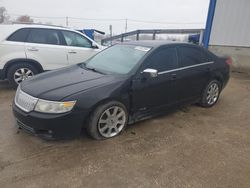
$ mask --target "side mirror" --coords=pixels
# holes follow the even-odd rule
[[[148,68],[149,69],[146,69],[141,73],[145,76],[143,77],[149,78],[153,78],[158,76],[158,71],[156,69],[152,69]]]
[[[98,44],[92,43],[92,48],[94,49],[98,49],[100,48],[96,45]]]

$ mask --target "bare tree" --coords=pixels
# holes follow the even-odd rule
[[[5,7],[0,7],[0,25],[2,22],[3,24],[6,19],[7,17],[7,12]]]
[[[19,16],[16,20],[17,22],[26,23],[33,23],[34,21],[35,20],[31,19],[31,17],[27,15],[21,15],[23,16]]]

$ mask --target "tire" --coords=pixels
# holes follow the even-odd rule
[[[88,133],[93,139],[100,140],[111,138],[118,135],[124,130],[127,125],[128,119],[128,113],[126,108],[122,103],[115,101],[111,101],[109,102],[101,105],[96,108],[90,116],[88,123],[86,128]],[[110,116],[107,115],[109,110]]]
[[[12,86],[12,87],[16,88],[22,81],[39,73],[37,69],[32,65],[28,63],[24,62],[22,63],[17,63],[11,66],[8,70],[7,74],[7,78],[9,82]],[[23,74],[21,75],[16,75],[18,74]],[[20,79],[18,82],[17,80],[20,78]],[[24,72],[24,73],[22,72],[23,70]]]
[[[219,98],[221,91],[221,83],[217,80],[213,80],[208,83],[210,84],[208,84],[203,92],[200,102],[199,101],[200,106],[207,108],[214,106],[217,102]]]

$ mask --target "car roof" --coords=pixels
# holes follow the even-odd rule
[[[174,44],[182,44],[189,45],[193,46],[194,45],[186,42],[173,41],[165,40],[140,40],[138,41],[133,41],[125,42],[122,44],[136,45],[140,46],[151,47],[156,48],[162,46]],[[197,46],[196,44],[195,46]]]
[[[22,23],[22,24],[17,23],[13,23],[11,24],[1,24],[0,27],[1,32],[0,35],[0,41],[5,39],[6,38],[11,34],[19,29],[26,28],[35,28],[52,29],[63,30],[72,31],[80,34],[83,35],[89,39],[86,35],[72,28],[65,27],[61,26],[57,26],[42,24],[26,23],[28,24]],[[91,38],[90,40],[92,41]]]
[[[51,25],[42,24],[26,23],[28,24],[22,23],[14,23],[12,24],[4,24],[0,27],[7,27],[13,29],[11,30],[15,30],[23,28],[39,28],[54,29],[64,30],[77,31],[74,29],[70,28],[61,26],[57,26]]]

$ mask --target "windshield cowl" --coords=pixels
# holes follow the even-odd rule
[[[86,70],[88,70],[102,74],[104,74],[104,75],[108,73],[106,73],[101,71],[95,68],[87,66],[87,64],[86,63],[82,63],[78,65],[80,66],[80,67]]]

